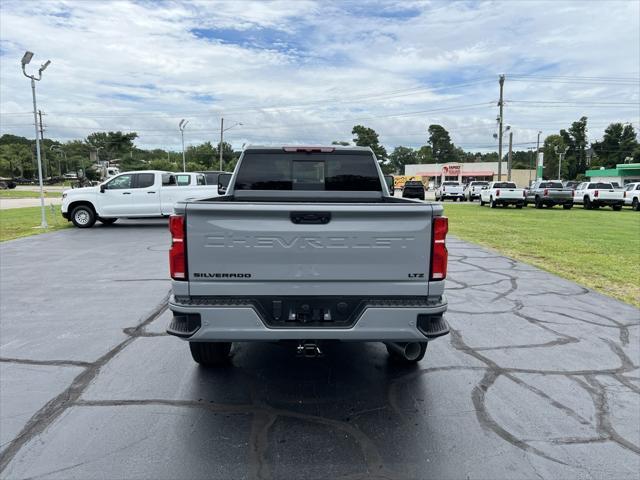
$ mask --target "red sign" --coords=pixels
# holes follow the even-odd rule
[[[461,169],[460,165],[446,165],[442,167],[442,173],[446,176],[456,176],[460,175]]]

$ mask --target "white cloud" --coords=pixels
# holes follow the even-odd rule
[[[221,114],[230,125],[239,120],[245,125],[228,132],[227,136],[238,148],[242,143],[297,142],[325,143],[335,139],[350,140],[353,123],[363,123],[376,129],[387,146],[424,144],[427,124],[441,123],[450,130],[454,141],[468,148],[492,145],[498,92],[496,75],[507,71],[506,100],[572,101],[580,104],[506,104],[505,119],[514,128],[516,143],[535,141],[538,128],[548,135],[587,114],[592,138],[597,138],[609,121],[640,121],[638,83],[593,81],[579,83],[562,77],[638,77],[640,68],[640,4],[636,2],[592,2],[587,9],[581,2],[479,2],[344,2],[283,1],[269,2],[82,2],[2,2],[0,15],[0,111],[25,115],[2,115],[0,132],[32,136],[30,88],[19,67],[19,59],[26,48],[35,52],[34,67],[49,57],[53,62],[38,85],[39,107],[47,112],[48,135],[61,139],[80,138],[97,129],[139,131],[139,146],[179,148],[178,120],[189,117],[188,142],[216,141]],[[509,73],[533,73],[553,77],[546,80],[510,77]],[[595,102],[636,102],[636,105],[596,105]],[[391,116],[421,110],[424,114]],[[480,104],[466,109],[447,108]]]

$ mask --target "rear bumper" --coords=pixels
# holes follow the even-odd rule
[[[623,205],[624,201],[621,199],[595,199],[591,202],[593,205],[602,206]]]
[[[391,341],[396,342],[427,341],[449,333],[449,327],[443,315],[447,308],[447,300],[444,296],[435,301],[419,305],[407,302],[406,306],[396,305],[387,306],[384,301],[376,302],[366,306],[353,325],[347,328],[322,327],[318,328],[301,327],[283,328],[271,328],[267,326],[256,309],[248,302],[238,301],[234,304],[206,304],[211,302],[178,301],[173,295],[169,302],[169,308],[174,313],[174,317],[166,332],[190,341],[265,341],[314,339],[319,340],[362,341]]]
[[[572,197],[570,198],[542,198],[541,201],[544,205],[558,205],[573,204],[573,199]]]
[[[494,199],[496,204],[499,205],[523,205],[525,199],[523,198],[497,198],[495,199]]]

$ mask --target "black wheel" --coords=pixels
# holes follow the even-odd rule
[[[99,221],[106,226],[111,225],[117,221],[119,219],[115,218],[98,218],[98,222]]]
[[[189,342],[190,351],[194,361],[203,366],[208,367],[212,367],[221,366],[227,364],[229,360],[229,355],[232,344],[231,342]]]
[[[418,342],[419,352],[415,358],[408,359],[394,350],[388,345],[386,345],[387,350],[390,357],[392,361],[405,364],[413,364],[421,361],[424,357],[426,353],[428,342]]]
[[[620,211],[622,209],[622,205],[612,205],[612,209],[615,211]]]
[[[485,204],[485,203],[481,198],[480,200],[480,206],[484,206]]]
[[[539,197],[536,197],[534,203],[536,209],[541,209],[543,208],[543,204],[540,200]]]
[[[523,204],[516,204],[516,208],[518,209],[522,209],[523,208]]]
[[[585,196],[583,202],[583,208],[588,210],[593,208],[592,204],[589,198]]]
[[[496,203],[491,196],[489,203],[490,204],[490,208],[496,208],[497,204]]]
[[[81,228],[89,228],[93,226],[96,221],[96,217],[95,212],[91,206],[85,205],[81,205],[74,208],[71,214],[71,218],[72,222],[76,227]]]
[[[563,207],[563,209],[568,210],[573,208],[573,204],[564,204]]]
[[[636,211],[640,211],[640,203],[638,200],[638,198],[634,198],[632,202],[632,209]]]

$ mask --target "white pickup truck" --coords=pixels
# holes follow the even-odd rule
[[[451,198],[455,201],[457,200],[462,201],[464,198],[463,187],[461,183],[456,181],[445,181],[436,189],[435,194],[435,200],[438,201],[440,200],[443,201],[447,198]]]
[[[314,356],[320,353],[320,341],[384,342],[391,356],[410,363],[422,360],[428,342],[450,332],[443,315],[447,307],[444,289],[448,253],[444,242],[449,224],[440,204],[391,197],[377,161],[370,148],[330,146],[322,147],[248,147],[243,151],[224,197],[180,202],[170,220],[172,244],[169,254],[173,293],[168,306],[174,314],[166,332],[188,341],[193,360],[207,367],[226,363],[233,342],[293,341],[301,355]]]
[[[624,204],[632,207],[632,209],[636,211],[640,211],[640,182],[635,183],[631,183],[626,185],[623,194]]]
[[[610,206],[613,210],[618,211],[622,209],[624,202],[623,192],[615,189],[611,183],[601,182],[584,182],[577,186],[574,196],[574,203],[578,204],[582,204],[584,209],[596,209],[602,206]]]
[[[209,186],[202,184],[192,185],[192,178],[197,182],[198,175],[204,179],[203,174],[175,173],[160,171],[137,171],[121,173],[97,186],[72,189],[64,191],[61,208],[62,216],[79,228],[90,228],[98,221],[106,225],[112,224],[119,218],[144,218],[165,217],[174,213],[174,203],[190,198],[209,198],[217,196],[217,186]],[[185,176],[183,183],[188,180],[184,187],[177,184],[180,176]]]
[[[491,208],[494,208],[499,205],[506,207],[509,205],[515,205],[516,208],[520,209],[524,206],[525,200],[525,190],[517,187],[515,183],[501,181],[503,182],[492,182],[488,185],[482,188],[480,195],[480,205],[483,206],[488,203]]]

